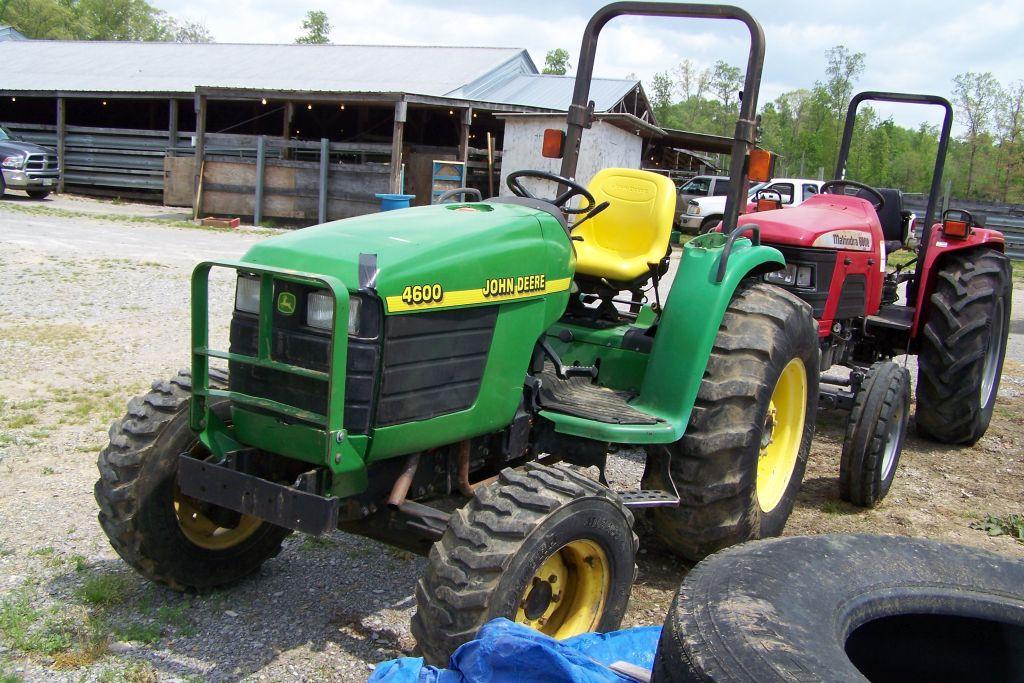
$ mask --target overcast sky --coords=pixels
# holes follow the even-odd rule
[[[1004,84],[1024,77],[1024,0],[959,1],[851,0],[812,1],[786,0],[737,1],[764,25],[767,51],[760,103],[766,102],[791,89],[810,86],[824,74],[824,51],[838,43],[866,54],[866,68],[857,88],[949,94],[953,75],[967,71],[990,71]],[[282,0],[157,0],[152,3],[177,17],[202,21],[218,42],[291,43],[299,33],[306,9],[321,9],[330,16],[332,43],[353,44],[477,45],[527,48],[541,69],[546,51],[559,46],[568,50],[575,65],[584,26],[590,15],[606,2],[599,0],[473,0],[361,0],[286,2]],[[595,76],[622,77],[633,72],[647,83],[652,75],[689,57],[704,67],[721,58],[737,65],[746,64],[747,32],[739,22],[667,19],[617,18],[601,34]],[[939,118],[904,105],[881,110],[905,125]]]

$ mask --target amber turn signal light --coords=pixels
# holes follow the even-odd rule
[[[751,182],[766,182],[771,180],[774,170],[775,155],[769,151],[760,149],[753,149],[748,156],[748,177]]]
[[[542,156],[546,158],[562,158],[564,150],[565,135],[564,131],[557,129],[546,129],[543,136],[542,151]]]

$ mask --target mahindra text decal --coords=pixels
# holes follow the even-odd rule
[[[822,248],[842,250],[870,251],[872,248],[872,238],[870,234],[862,231],[852,230],[835,230],[821,235],[815,239],[812,246]]]

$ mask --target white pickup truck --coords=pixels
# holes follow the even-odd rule
[[[714,228],[723,218],[726,198],[722,196],[706,196],[689,200],[684,212],[680,216],[678,224],[680,230],[702,234]],[[758,191],[775,193],[781,201],[783,209],[799,205],[808,198],[818,194],[824,181],[798,178],[776,178],[766,183],[751,184],[747,200],[753,200]]]

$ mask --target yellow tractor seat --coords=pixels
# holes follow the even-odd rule
[[[578,274],[606,279],[616,283],[631,283],[648,273],[663,259],[668,251],[675,210],[676,189],[670,178],[653,172],[622,168],[606,168],[597,173],[589,184],[588,189],[597,203],[609,202],[608,208],[572,231],[573,241],[577,256],[576,270]]]

